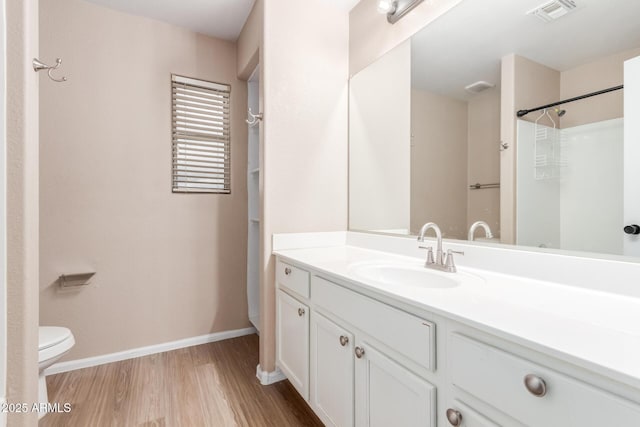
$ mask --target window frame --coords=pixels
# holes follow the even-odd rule
[[[231,94],[232,87],[230,84],[217,82],[171,73],[171,149],[171,181],[172,193],[183,194],[220,194],[224,195],[232,193],[232,175]],[[180,131],[178,125],[180,121],[177,117],[177,111],[181,106],[175,95],[177,87],[186,87],[220,92],[223,96],[226,103],[226,112],[224,106],[220,109],[222,128],[222,137],[206,139],[206,136],[191,134],[187,131]],[[198,185],[197,177],[191,175],[191,180],[178,181],[179,163],[178,145],[189,146],[188,142],[179,143],[180,138],[187,138],[191,136],[196,136],[203,139],[205,144],[209,143],[213,146],[221,143],[225,159],[221,162],[222,168],[222,173],[206,171],[206,166],[190,166],[205,170],[197,173],[208,174],[222,174],[222,183],[218,184],[214,182],[208,183],[212,185],[221,185],[221,188],[212,188]],[[221,170],[219,166],[212,163],[211,169]],[[191,163],[197,163],[197,160],[192,160]],[[207,178],[213,181],[217,178]],[[211,108],[209,113],[215,112]],[[182,161],[190,161],[183,158]]]

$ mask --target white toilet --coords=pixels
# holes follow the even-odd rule
[[[68,328],[63,327],[45,326],[39,327],[39,396],[39,403],[48,403],[48,399],[47,388],[44,370],[56,362],[74,346],[75,342],[74,336]],[[39,417],[45,416],[45,412],[39,412]]]

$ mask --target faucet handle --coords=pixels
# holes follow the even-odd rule
[[[433,248],[431,247],[419,246],[420,249],[425,249],[427,250],[427,254],[426,265],[433,264],[435,263],[434,258],[433,252]]]
[[[455,251],[451,249],[448,249],[446,253],[445,267],[447,271],[451,272],[455,272],[457,271],[454,260],[453,253],[457,254],[464,255],[464,251]]]
[[[428,248],[427,249],[427,255],[426,264],[434,264],[435,262],[434,260],[433,249],[434,248],[430,247]]]

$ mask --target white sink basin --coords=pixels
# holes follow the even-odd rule
[[[378,263],[367,263],[365,264],[355,264],[351,266],[350,273],[357,277],[365,280],[394,285],[399,285],[414,286],[424,288],[444,289],[457,287],[463,282],[460,273],[452,273],[440,272],[428,269],[423,266],[404,264]]]

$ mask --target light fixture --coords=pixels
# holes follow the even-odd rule
[[[396,9],[396,5],[394,0],[379,0],[377,4],[377,9],[379,13],[384,14],[394,13]]]
[[[392,24],[396,22],[400,19],[424,0],[377,0],[377,8],[378,12],[382,13],[387,15],[387,21]]]

